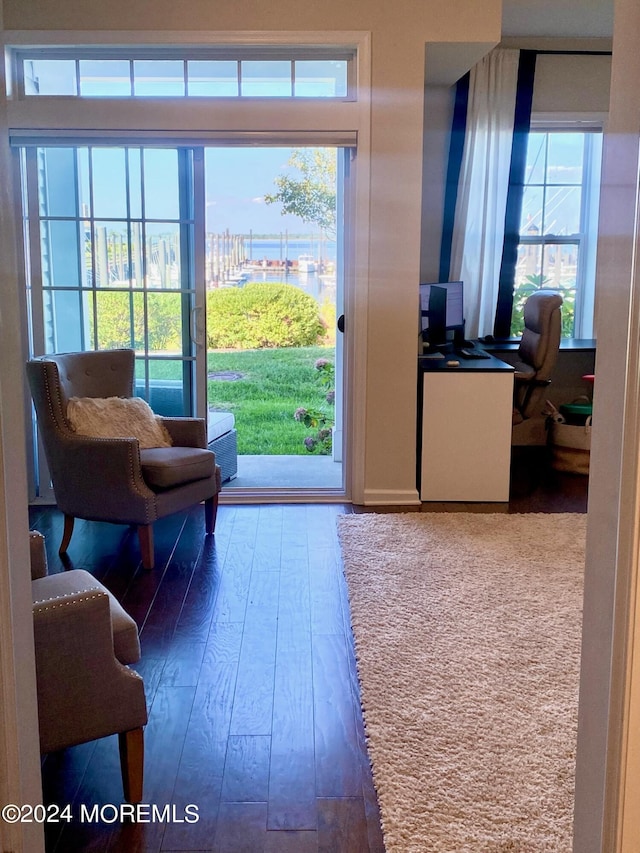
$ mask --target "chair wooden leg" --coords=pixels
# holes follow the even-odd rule
[[[62,555],[66,553],[73,533],[75,517],[65,514],[64,519],[64,527],[62,539],[59,548],[59,554]]]
[[[138,525],[137,529],[141,553],[143,567],[150,570],[154,568],[154,553],[153,530],[153,525]]]
[[[206,534],[214,534],[217,514],[219,493],[217,493],[213,496],[205,501],[205,518]]]
[[[123,787],[125,800],[129,803],[136,804],[142,802],[143,792],[144,758],[144,736],[142,727],[119,734],[119,746]]]

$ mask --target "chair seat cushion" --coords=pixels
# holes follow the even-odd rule
[[[171,488],[194,481],[211,477],[215,474],[215,454],[211,451],[199,448],[185,447],[173,447],[169,448],[152,448],[139,451],[143,476],[147,484],[154,490]]]
[[[95,577],[85,570],[75,569],[45,576],[32,581],[32,596],[34,604],[48,601],[68,595],[96,590],[107,593],[109,597],[112,625],[115,657],[123,664],[131,664],[140,660],[140,647],[137,625],[131,616],[125,611],[117,600]]]

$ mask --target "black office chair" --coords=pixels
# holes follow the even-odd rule
[[[561,310],[563,299],[559,292],[547,289],[540,289],[529,296],[524,306],[524,322],[525,326],[515,362],[513,424],[518,424],[540,412],[546,388],[551,383],[551,374],[556,363],[560,344],[562,323]]]

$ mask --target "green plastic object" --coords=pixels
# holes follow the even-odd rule
[[[585,420],[592,415],[592,403],[588,402],[582,402],[580,403],[573,403],[563,404],[559,406],[559,412],[568,422],[573,423]]]

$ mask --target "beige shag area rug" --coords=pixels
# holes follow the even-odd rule
[[[585,533],[586,517],[578,514],[405,513],[401,514],[355,514],[338,517],[338,525],[350,602],[367,739],[388,853],[538,853],[569,853],[571,849]]]

